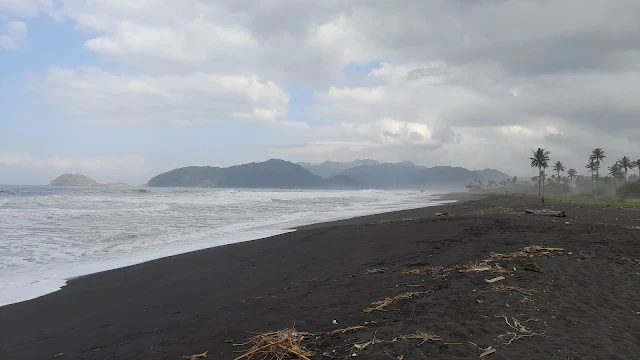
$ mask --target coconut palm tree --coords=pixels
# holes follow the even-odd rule
[[[561,161],[556,161],[554,164],[553,169],[557,174],[556,180],[557,178],[557,180],[559,184],[561,179],[560,172],[565,172],[565,167]]]
[[[573,183],[577,177],[577,172],[574,168],[570,168],[567,172],[567,175],[570,181],[570,189],[572,193]]]
[[[623,174],[622,169],[622,165],[618,163],[616,163],[614,164],[608,168],[609,172],[608,174],[609,176],[610,174],[614,181],[614,190],[617,190],[616,180],[620,178]]]
[[[636,163],[626,156],[625,156],[616,162],[620,165],[620,169],[625,171],[624,172],[624,180],[626,183],[627,179],[627,173],[629,169],[633,170],[636,166]]]
[[[538,168],[540,176],[538,180],[539,190],[539,196],[543,195],[542,194],[541,189],[541,182],[543,186],[544,184],[542,177],[544,170],[548,167],[548,163],[550,160],[549,156],[550,152],[541,148],[536,149],[538,150],[532,150],[533,156],[528,160],[531,160],[531,167]]]
[[[590,155],[590,160],[592,159],[596,165],[595,169],[596,175],[595,174],[596,182],[596,195],[598,195],[599,191],[599,171],[601,163],[602,162],[603,162],[606,157],[605,152],[602,148],[595,148],[592,152],[591,157]]]

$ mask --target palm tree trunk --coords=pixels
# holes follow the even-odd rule
[[[539,176],[538,180],[539,196],[541,196],[541,185],[540,181],[541,183],[541,179]]]

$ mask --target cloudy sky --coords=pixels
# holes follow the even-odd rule
[[[186,165],[224,166],[273,158],[314,162],[371,158],[383,161],[409,161],[428,166],[448,164],[475,169],[493,167],[515,175],[534,175],[527,161],[531,148],[546,147],[553,157],[582,172],[591,147],[604,147],[610,158],[640,157],[640,1],[634,0],[331,0],[313,1],[287,0],[0,0],[0,184],[42,184],[65,172],[80,172],[101,182],[124,181],[140,185],[159,172]]]

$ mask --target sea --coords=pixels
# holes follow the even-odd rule
[[[196,250],[262,238],[292,231],[297,226],[383,212],[437,205],[446,202],[439,200],[433,193],[407,190],[397,191],[366,190],[352,191],[213,189],[19,186],[0,186],[0,306],[32,299],[59,290],[68,279]]]

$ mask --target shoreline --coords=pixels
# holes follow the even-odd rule
[[[640,350],[640,317],[636,316],[639,293],[636,263],[625,259],[640,259],[640,231],[633,229],[640,221],[640,212],[587,205],[548,202],[547,207],[565,210],[568,217],[560,219],[522,215],[525,208],[540,206],[537,199],[490,196],[476,200],[334,222],[256,241],[232,244],[168,257],[120,269],[102,272],[69,281],[63,290],[29,301],[0,307],[0,358],[39,359],[175,359],[207,351],[213,359],[235,359],[244,348],[232,347],[230,343],[244,343],[250,332],[264,332],[291,328],[317,334],[351,326],[365,326],[357,332],[338,335],[315,345],[313,360],[335,351],[339,360],[354,351],[353,344],[367,342],[374,336],[384,342],[357,351],[360,358],[373,359],[418,358],[437,354],[438,359],[478,358],[480,352],[470,342],[484,348],[491,346],[498,351],[490,359],[609,358],[629,359]],[[445,269],[485,258],[492,253],[510,253],[532,245],[564,248],[564,252],[532,258],[541,272],[523,270],[526,262],[500,262],[508,272],[498,284],[511,286],[527,293],[493,291],[484,280],[501,274],[453,272],[447,276],[405,275],[404,270],[441,266]],[[545,336],[526,337],[507,345],[500,336],[511,330],[501,316],[527,321],[526,327]],[[407,292],[429,293],[394,304],[388,311],[363,313],[373,302]],[[418,332],[436,333],[442,340],[419,345],[419,341],[392,339]],[[367,270],[383,268],[387,270],[373,274]],[[434,212],[449,212],[448,216],[436,216]]]
[[[71,281],[104,272],[116,270],[149,262],[164,258],[187,254],[231,244],[261,240],[284,234],[302,229],[326,226],[333,224],[355,222],[367,217],[381,217],[398,212],[398,213],[442,205],[438,202],[459,201],[472,198],[471,194],[460,193],[432,194],[430,199],[436,204],[400,210],[394,210],[364,215],[359,215],[331,220],[311,223],[298,226],[275,229],[269,229],[247,233],[233,235],[215,240],[217,244],[201,243],[186,246],[178,252],[171,251],[167,249],[155,249],[138,260],[122,260],[109,262],[84,264],[73,271],[67,270],[68,275],[56,276],[50,278],[37,280],[40,284],[38,289],[27,288],[22,290],[22,295],[0,302],[0,308],[27,301],[33,300],[62,290]],[[113,263],[119,263],[116,265],[108,265]]]

